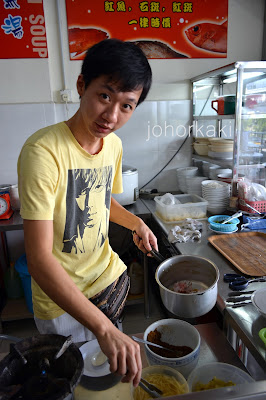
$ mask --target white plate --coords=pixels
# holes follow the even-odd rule
[[[231,232],[224,232],[215,230],[210,227],[210,226],[209,224],[209,229],[214,232],[218,234],[229,234],[234,233],[238,231],[238,229],[235,230]]]
[[[86,343],[80,347],[80,350],[84,360],[84,372],[83,374],[87,376],[94,377],[104,376],[110,374],[109,363],[107,362],[102,365],[98,367],[93,366],[91,362],[91,357],[95,354],[101,350],[99,345],[97,339],[92,340]]]
[[[262,315],[266,317],[266,288],[262,288],[262,289],[257,290],[252,294],[251,298],[252,302],[255,307]]]

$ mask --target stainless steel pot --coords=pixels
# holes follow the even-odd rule
[[[217,298],[217,284],[219,277],[219,271],[216,265],[211,261],[205,258],[191,255],[178,255],[162,261],[156,271],[155,277],[159,287],[162,301],[167,310],[179,317],[188,318],[193,318],[201,316],[209,312],[215,305]],[[195,282],[199,289],[197,292],[187,294],[174,292],[168,288],[176,282],[184,280]]]

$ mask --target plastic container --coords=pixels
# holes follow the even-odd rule
[[[201,197],[197,195],[193,194],[182,194],[180,195],[175,195],[176,200],[180,202],[179,204],[175,204],[165,205],[161,200],[161,196],[156,196],[154,199],[156,203],[156,212],[160,218],[167,222],[172,222],[179,221],[183,220],[187,218],[192,218],[196,219],[205,218],[206,216],[208,202]]]
[[[254,382],[254,379],[248,374],[242,370],[232,365],[218,362],[210,363],[198,367],[192,371],[188,378],[188,383],[190,391],[195,391],[194,389],[197,382],[199,382],[203,384],[207,384],[209,382],[215,377],[222,380],[226,382],[231,381],[236,385],[245,383]]]
[[[5,271],[4,278],[6,293],[8,298],[13,299],[17,299],[23,297],[24,295],[21,279],[18,273],[15,269],[14,263],[10,263],[10,267]]]
[[[21,279],[25,297],[28,310],[32,313],[33,313],[32,295],[31,286],[31,276],[28,271],[26,256],[24,253],[15,263],[15,268],[19,274],[19,275]]]
[[[221,221],[222,222],[226,219],[231,217],[227,215],[215,215],[208,218],[208,221],[210,224],[211,229],[221,232],[232,232],[237,230],[237,226],[240,222],[241,221],[237,218],[232,219],[229,223],[225,224],[222,224]],[[221,223],[217,222],[219,223],[215,222],[218,221]]]
[[[177,393],[175,396],[179,394],[184,394],[189,392],[189,390],[187,382],[183,375],[176,370],[172,368],[165,366],[151,366],[144,368],[142,371],[142,378],[145,379],[147,378],[147,375],[154,374],[159,374],[166,375],[172,377],[174,377],[180,385],[181,385],[180,390],[181,393]],[[134,388],[132,384],[131,385],[131,399],[134,400],[136,399],[136,395],[135,391],[144,391],[140,387]],[[160,389],[159,384],[156,386]],[[168,389],[167,386],[166,389]]]

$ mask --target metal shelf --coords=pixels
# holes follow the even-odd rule
[[[229,115],[207,115],[193,116],[193,120],[234,120],[235,118],[235,114],[231,114]],[[251,113],[249,114],[243,114],[242,113],[241,118],[245,120],[248,119],[266,119],[266,115],[264,112],[263,114],[259,113]],[[266,133],[264,132],[259,132],[262,133]]]
[[[192,154],[192,158],[194,158],[198,160],[207,161],[212,163],[215,164],[221,165],[221,167],[225,167],[232,168],[233,160],[234,159],[217,159],[211,158],[207,156],[201,156],[196,154]]]
[[[232,115],[217,115],[209,116],[211,115],[203,116],[193,116],[193,120],[226,120],[230,119],[234,120],[235,119],[235,115],[234,114]]]

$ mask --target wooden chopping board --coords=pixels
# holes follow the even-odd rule
[[[252,276],[262,276],[266,275],[266,234],[259,232],[246,232],[244,233],[240,233],[210,236],[208,239],[210,243],[234,265],[238,269],[243,273]]]

